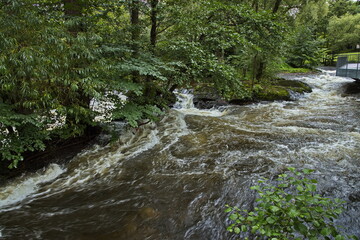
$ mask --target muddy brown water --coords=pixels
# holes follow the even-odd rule
[[[227,220],[224,211],[225,204],[249,207],[253,204],[254,192],[248,189],[262,176],[271,177],[281,173],[288,167],[316,169],[312,177],[319,180],[319,191],[325,196],[341,198],[347,202],[345,211],[337,223],[343,226],[346,233],[360,236],[360,103],[357,97],[342,97],[342,86],[352,80],[333,76],[326,72],[319,75],[299,79],[313,86],[313,92],[305,95],[296,101],[253,104],[246,106],[234,106],[219,110],[202,111],[192,108],[190,94],[181,94],[182,102],[177,105],[178,109],[170,110],[166,117],[156,125],[144,126],[136,131],[128,131],[114,144],[105,147],[95,146],[81,153],[68,164],[61,166],[53,164],[46,169],[16,179],[0,189],[0,239],[67,239],[71,240],[104,239],[167,239],[171,240],[178,239],[237,239],[226,231]]]

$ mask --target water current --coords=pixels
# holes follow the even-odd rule
[[[346,208],[338,222],[348,234],[360,235],[360,103],[356,97],[342,96],[342,86],[353,80],[334,76],[326,73],[300,78],[313,87],[313,92],[300,97],[297,101],[260,103],[243,106],[232,106],[219,110],[197,110],[191,103],[191,94],[179,93],[181,101],[157,124],[143,126],[138,129],[125,132],[116,143],[105,146],[94,146],[84,151],[67,164],[62,166],[54,164],[36,173],[27,174],[0,188],[0,239],[67,239],[81,240],[152,239],[156,240],[199,239],[237,239],[226,231],[227,220],[224,211],[225,204],[248,207],[253,204],[254,192],[248,189],[262,176],[271,177],[281,173],[288,167],[316,169],[312,177],[318,179],[321,194],[346,200]]]

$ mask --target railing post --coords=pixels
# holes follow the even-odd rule
[[[359,79],[360,79],[359,68],[360,58],[360,54],[356,55],[358,56],[357,63],[356,78]]]

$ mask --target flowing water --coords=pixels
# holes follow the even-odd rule
[[[289,167],[317,169],[312,177],[318,179],[320,192],[326,196],[337,197],[347,201],[346,208],[338,222],[348,234],[360,235],[360,103],[356,97],[341,97],[342,86],[351,80],[324,74],[300,79],[313,87],[313,92],[305,95],[296,101],[253,104],[245,106],[232,106],[222,110],[201,111],[194,108],[189,94],[181,94],[182,104],[171,110],[163,120],[155,125],[147,125],[135,130],[130,130],[122,135],[119,141],[106,147],[95,146],[82,153],[65,166],[52,165],[41,171],[23,176],[0,188],[0,239],[72,239],[76,240],[107,239],[170,239],[236,239],[226,231],[227,219],[223,209],[225,204],[249,207],[253,204],[254,194],[249,188],[262,176],[270,177],[275,176]]]

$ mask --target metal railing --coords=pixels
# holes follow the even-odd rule
[[[345,55],[339,55],[337,58],[336,72],[336,76],[339,76],[352,78],[356,80],[360,80],[360,54],[349,54]]]

